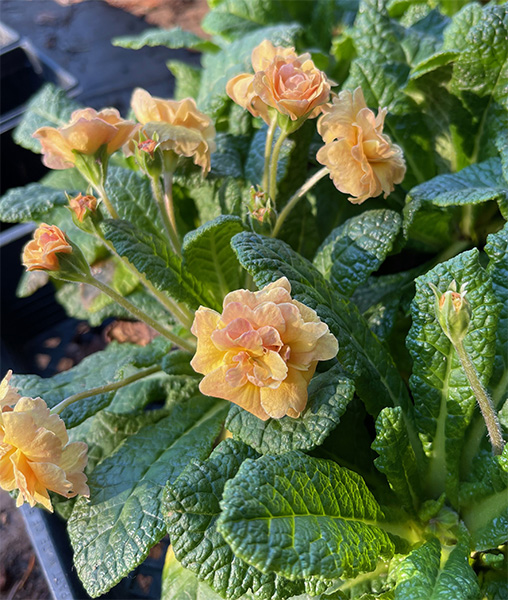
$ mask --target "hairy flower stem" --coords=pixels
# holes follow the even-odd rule
[[[273,148],[270,164],[269,175],[269,196],[275,206],[277,190],[277,168],[278,160],[281,148],[283,143],[288,136],[288,133],[283,129],[282,129],[276,142]]]
[[[184,339],[168,330],[163,326],[114,290],[91,275],[85,278],[83,283],[87,283],[95,287],[110,297],[132,314],[135,318],[144,322],[181,348],[190,352],[195,352],[195,346],[189,341]]]
[[[485,422],[494,455],[499,455],[503,452],[504,444],[501,429],[493,404],[479,378],[477,371],[462,342],[463,341],[457,341],[454,346],[464,371],[478,403]]]
[[[105,238],[103,233],[97,226],[95,230],[97,238],[138,278],[141,283],[158,302],[177,320],[186,328],[189,329],[193,321],[193,315],[189,309],[184,305],[175,301],[164,293],[158,290],[144,274],[137,270],[135,266],[130,263],[127,259],[118,254],[113,244]]]
[[[119,389],[139,380],[162,370],[162,368],[158,365],[153,365],[153,366],[138,372],[122,380],[95,388],[69,396],[51,409],[51,414],[61,414],[62,411],[70,405],[77,401]]]
[[[276,113],[272,118],[267,133],[265,145],[264,158],[264,167],[262,183],[262,187],[265,192],[269,192],[268,191],[270,168],[270,159],[272,148],[274,135],[276,130],[277,124],[277,118]]]
[[[181,255],[181,246],[177,228],[174,208],[173,193],[173,172],[164,172],[164,206],[174,233],[174,238],[173,242],[177,245],[177,253]]]
[[[114,219],[119,219],[119,216],[112,204],[104,188],[103,184],[96,183],[94,186],[96,189],[97,193],[100,198],[104,203],[110,215]]]
[[[329,173],[329,169],[325,167],[318,171],[303,184],[288,201],[279,215],[272,232],[272,237],[276,237],[280,230],[284,222],[289,214],[300,199],[302,197],[320,180]]]
[[[159,177],[151,177],[152,191],[158,207],[158,209],[173,250],[177,255],[181,256],[181,248],[177,233],[172,224],[168,214],[166,196],[163,185],[162,185]]]

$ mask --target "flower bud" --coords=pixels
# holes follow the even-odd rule
[[[136,161],[142,171],[151,177],[155,178],[159,178],[164,170],[163,155],[160,145],[157,133],[155,132],[152,138],[145,135],[143,131],[142,131],[138,142],[135,147],[134,153]]]
[[[79,247],[72,243],[57,226],[42,223],[34,232],[34,239],[27,244],[23,251],[23,263],[28,271],[37,270],[48,271],[54,277],[67,281],[83,282],[90,276],[89,266]]]
[[[461,285],[460,292],[457,292],[457,286],[454,279],[446,292],[442,293],[432,284],[429,284],[435,295],[436,299],[435,309],[436,315],[445,335],[449,338],[452,343],[457,343],[462,341],[466,335],[469,327],[472,312],[469,304],[465,297],[466,293],[465,289],[465,285]]]
[[[256,190],[253,186],[250,189],[250,201],[248,207],[250,217],[261,223],[269,222],[274,212],[273,204],[269,196],[263,191],[259,189]]]
[[[80,192],[78,195],[72,198],[68,197],[69,205],[70,208],[73,212],[77,220],[81,223],[91,214],[95,213],[97,208],[97,198],[92,195],[82,195]]]

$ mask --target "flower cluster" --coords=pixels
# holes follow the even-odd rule
[[[324,73],[316,68],[308,53],[298,56],[293,48],[275,47],[270,41],[266,40],[253,50],[251,58],[254,74],[243,73],[230,80],[226,88],[228,95],[238,104],[249,111],[254,116],[260,116],[266,123],[270,122],[270,107],[294,121],[299,119],[318,116],[322,105],[329,101],[331,84]]]
[[[384,192],[386,197],[394,188],[394,184],[402,182],[406,169],[401,148],[391,142],[388,136],[382,133],[387,109],[380,109],[377,116],[367,107],[361,88],[357,88],[352,92],[345,90],[333,99],[332,103],[323,108],[323,113],[318,122],[318,130],[326,145],[317,152],[317,160],[330,169],[330,175],[336,187],[342,192],[352,196],[348,199],[354,203],[361,203]]]
[[[70,442],[64,423],[58,415],[51,413],[44,400],[40,398],[21,397],[10,384],[12,372],[10,370],[0,385],[0,487],[6,491],[19,490],[17,501],[18,507],[26,501],[32,506],[39,503],[52,512],[52,506],[48,491],[52,491],[71,499],[78,494],[89,496],[89,491],[83,471],[87,463],[87,445],[82,442]]]
[[[318,361],[331,359],[337,355],[338,343],[326,324],[321,321],[314,310],[291,298],[291,287],[289,281],[284,277],[256,292],[240,290],[229,293],[224,299],[222,315],[209,308],[199,307],[191,331],[198,338],[197,350],[191,364],[196,371],[205,375],[200,384],[201,393],[234,402],[263,420],[285,416],[298,417],[307,404],[307,387],[315,371]]]

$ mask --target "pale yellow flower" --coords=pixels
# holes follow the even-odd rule
[[[79,152],[85,155],[94,155],[103,144],[107,144],[107,155],[111,154],[123,146],[132,136],[139,127],[133,122],[122,119],[118,111],[112,108],[104,109],[98,112],[90,107],[74,111],[68,124],[60,128],[48,127],[41,127],[32,135],[40,140],[42,148],[44,165],[52,169],[66,169],[73,166],[76,158],[73,151]]]
[[[56,226],[43,223],[34,231],[34,239],[29,242],[24,248],[22,260],[28,271],[37,270],[42,270],[55,271],[59,269],[58,253],[68,254],[72,253],[72,247],[68,242],[63,232]]]
[[[0,487],[6,491],[19,490],[17,501],[18,507],[26,501],[32,506],[39,503],[52,512],[52,507],[48,491],[53,491],[70,499],[80,493],[88,497],[89,491],[83,471],[87,462],[87,445],[82,442],[70,443],[64,423],[58,415],[51,413],[43,399],[37,398],[20,397],[9,385],[10,371],[0,386],[0,393],[2,408],[0,415]]]
[[[222,315],[211,309],[202,307],[197,311],[191,331],[197,338],[197,350],[191,364],[196,371],[205,375],[200,384],[200,390],[203,394],[225,399],[235,403],[263,420],[285,416],[298,417],[306,405],[308,396],[307,389],[319,361],[334,358],[338,350],[338,343],[326,324],[321,321],[314,310],[291,298],[291,287],[289,281],[284,277],[257,292],[239,290],[229,293],[224,299]]]
[[[332,103],[323,108],[323,113],[318,122],[317,128],[326,144],[317,152],[317,160],[330,170],[330,175],[335,185],[341,192],[352,195],[349,200],[354,203],[361,203],[368,198],[375,197],[384,192],[385,197],[394,189],[394,185],[400,183],[404,178],[406,167],[401,148],[393,143],[383,131],[386,109],[379,109],[377,117],[366,105],[362,90],[358,87],[352,92],[346,90],[341,92],[334,98]]]
[[[0,384],[0,411],[6,407],[11,407],[18,401],[21,396],[17,393],[17,389],[13,388],[10,384],[10,380],[12,376],[12,370],[9,370],[5,376]]]
[[[227,93],[236,103],[248,110],[255,116],[261,116],[266,123],[270,123],[269,106],[294,121],[304,117],[314,117],[319,114],[321,105],[329,101],[331,84],[324,73],[316,68],[308,53],[298,56],[293,48],[274,47],[270,41],[266,40],[253,50],[251,59],[254,71],[253,75],[245,73],[232,78],[226,86]]]
[[[210,170],[210,156],[217,148],[214,140],[216,132],[211,119],[203,113],[198,110],[194,99],[187,98],[180,101],[172,100],[166,100],[152,96],[145,90],[137,88],[132,95],[131,106],[136,118],[143,126],[142,131],[150,140],[156,135],[159,146],[162,150],[171,150],[180,156],[192,157],[195,164],[201,166],[205,174]]]

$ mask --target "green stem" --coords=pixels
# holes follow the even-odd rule
[[[479,378],[477,371],[462,342],[463,341],[457,341],[454,346],[464,371],[478,403],[485,422],[494,455],[501,455],[504,445],[501,429],[493,404]]]
[[[105,205],[110,215],[114,219],[119,219],[119,216],[108,197],[103,185],[101,184],[95,184],[96,190],[100,198]]]
[[[155,320],[118,293],[113,289],[90,275],[83,282],[92,285],[110,297],[132,314],[135,318],[144,322],[178,346],[190,352],[195,352],[195,346],[190,342],[173,333],[160,324]]]
[[[102,230],[98,227],[95,227],[96,236],[139,280],[142,284],[163,307],[169,311],[171,315],[175,317],[183,326],[190,330],[194,316],[186,306],[175,301],[157,289],[148,278],[126,259],[119,254],[112,243],[104,237]]]
[[[174,252],[179,255],[181,255],[180,246],[180,242],[171,222],[166,207],[166,200],[164,190],[159,177],[151,177],[152,191],[158,207],[159,213]]]
[[[173,172],[166,172],[164,175],[164,204],[166,212],[174,234],[173,242],[177,249],[177,253],[181,256],[181,245],[177,228],[174,208],[173,193]]]
[[[265,145],[264,158],[264,167],[262,183],[262,187],[265,192],[269,191],[268,190],[270,167],[270,159],[275,131],[277,126],[277,117],[275,112],[270,123],[267,133]]]
[[[269,184],[269,195],[274,205],[276,205],[277,183],[277,165],[280,152],[282,145],[286,138],[287,138],[288,134],[285,130],[281,130],[278,138],[274,145],[270,163]]]
[[[154,365],[151,367],[143,370],[133,375],[122,380],[95,388],[69,396],[51,409],[51,414],[60,414],[67,407],[77,401],[119,389],[141,379],[153,374],[162,370],[162,368],[158,365]]]
[[[288,215],[300,199],[302,197],[320,180],[329,173],[328,167],[325,167],[318,171],[301,186],[289,200],[279,215],[272,232],[272,237],[276,237]]]

